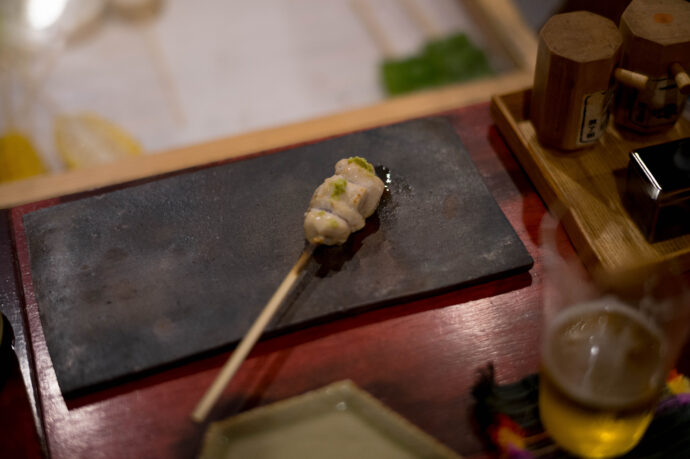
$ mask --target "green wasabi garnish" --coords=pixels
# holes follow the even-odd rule
[[[373,174],[374,172],[374,167],[365,159],[361,157],[357,156],[353,157],[348,158],[348,164],[352,164],[353,163],[363,168],[369,172]]]
[[[331,217],[328,221],[328,226],[331,228],[338,228],[339,226],[338,222],[335,218]]]
[[[346,192],[347,183],[346,179],[342,178],[338,178],[332,182],[332,190],[331,197],[335,198],[341,195]]]

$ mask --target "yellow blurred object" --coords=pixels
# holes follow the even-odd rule
[[[690,379],[674,370],[673,369],[667,380],[667,387],[670,392],[675,395],[690,393]]]
[[[29,139],[24,135],[17,131],[10,131],[0,136],[0,182],[5,182],[17,180],[41,174],[47,171],[40,157]]]
[[[74,115],[60,115],[55,118],[54,133],[58,152],[67,166],[72,169],[98,164],[102,164],[130,156],[136,156],[142,154],[142,149],[138,141],[121,127],[95,114],[85,113]]]

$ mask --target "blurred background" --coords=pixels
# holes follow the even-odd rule
[[[248,1],[202,0],[2,0],[0,11],[0,181],[11,181],[42,173],[54,173],[119,159],[124,156],[154,153],[209,140],[311,119],[371,105],[401,94],[508,73],[515,64],[503,47],[497,46],[491,28],[475,20],[471,0],[266,0]],[[576,9],[589,9],[616,19],[627,3],[547,0],[514,0],[514,5],[535,34],[551,14]]]

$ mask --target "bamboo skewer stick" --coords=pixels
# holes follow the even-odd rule
[[[423,31],[426,39],[433,40],[441,38],[443,34],[439,27],[415,0],[402,0],[402,4],[407,12]]]
[[[29,120],[32,111],[37,103],[40,103],[39,98],[45,95],[45,86],[58,62],[66,48],[66,40],[62,38],[52,44],[51,48],[46,51],[40,59],[42,66],[35,71],[31,71],[25,66],[19,67],[22,80],[26,87],[26,94],[23,101],[23,105],[19,108],[18,112],[21,119]]]
[[[353,0],[350,2],[354,11],[359,17],[370,35],[383,55],[385,59],[393,59],[396,53],[395,47],[385,32],[376,18],[369,3],[365,0]]]
[[[230,357],[224,365],[216,378],[197,405],[191,415],[192,420],[200,423],[204,421],[225,388],[241,365],[291,289],[309,260],[316,246],[315,244],[309,244],[305,249],[296,263],[289,272]]]
[[[155,73],[174,120],[179,125],[184,127],[187,123],[187,118],[184,111],[180,95],[169,64],[156,33],[153,24],[155,17],[159,15],[162,8],[162,0],[110,0],[110,6],[125,20],[129,22],[145,44]]]
[[[152,27],[150,24],[139,25],[139,33],[143,36],[152,59],[154,68],[175,120],[181,126],[186,125],[187,121],[179,93],[171,72],[168,62]]]

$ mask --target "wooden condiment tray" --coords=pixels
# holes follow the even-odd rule
[[[534,128],[529,118],[530,89],[491,97],[491,113],[496,125],[551,212],[560,217],[567,232],[581,259],[590,272],[612,282],[620,281],[668,263],[675,263],[683,270],[690,269],[690,234],[652,244],[647,241],[623,206],[621,196],[624,187],[630,150],[690,136],[690,121],[682,117],[673,129],[662,134],[643,137],[620,131],[611,123],[599,143],[588,149],[571,152],[565,152],[544,147],[538,142]]]

